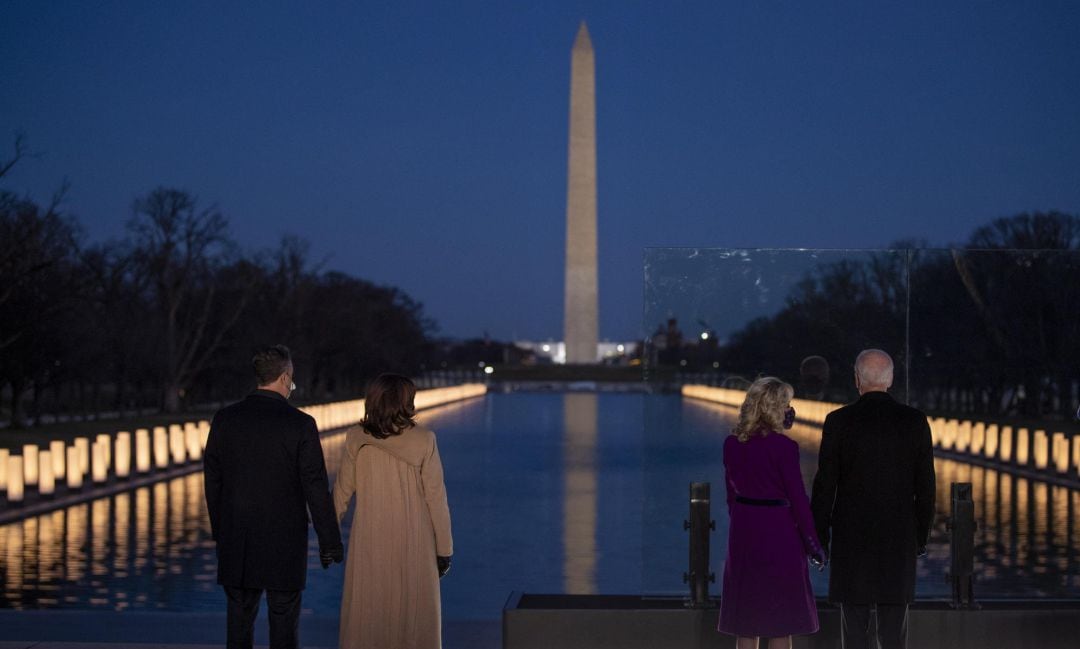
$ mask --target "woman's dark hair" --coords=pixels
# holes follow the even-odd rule
[[[392,435],[399,435],[406,429],[415,425],[415,407],[414,400],[416,392],[416,385],[407,377],[395,374],[381,374],[368,385],[365,395],[365,415],[361,423],[365,431],[379,439],[384,439]]]
[[[268,385],[288,370],[291,360],[290,350],[285,345],[274,345],[259,348],[254,355],[252,361],[256,380],[258,386]]]

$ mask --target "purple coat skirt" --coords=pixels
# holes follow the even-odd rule
[[[728,509],[730,518],[727,558],[723,572],[722,594],[718,630],[723,633],[746,637],[777,637],[815,633],[819,627],[816,604],[808,573],[807,556],[821,552],[800,471],[798,445],[783,434],[771,432],[765,436],[755,435],[742,444],[733,434],[725,440],[724,449]]]

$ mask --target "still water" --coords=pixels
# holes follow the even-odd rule
[[[732,424],[732,410],[669,396],[610,394],[498,394],[429,411],[423,416],[437,432],[445,469],[457,551],[451,573],[442,581],[444,614],[448,620],[497,619],[509,591],[585,593],[682,593],[688,539],[681,526],[687,512],[687,483],[710,480],[717,528],[712,540],[713,569],[720,574],[726,541],[721,444]],[[215,582],[215,558],[203,498],[201,474],[196,473],[0,527],[0,608],[147,609],[170,611],[224,611],[224,597]],[[948,548],[945,522],[951,481],[972,481],[978,518],[976,597],[1075,597],[1080,591],[1080,492],[942,459],[938,459],[938,515],[928,557],[920,561],[919,594],[925,597],[947,597]],[[312,535],[304,610],[331,616],[338,610],[343,577],[341,566],[322,571]],[[792,434],[802,445],[804,480],[810,486],[819,430],[797,425]],[[343,435],[323,440],[332,480],[337,468]],[[818,594],[826,592],[827,573],[812,575]]]

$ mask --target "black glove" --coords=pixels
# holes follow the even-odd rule
[[[320,550],[320,561],[323,568],[326,569],[333,563],[341,563],[344,558],[344,550],[343,546],[339,545],[335,547],[327,550]]]
[[[823,571],[828,562],[826,550],[819,544],[816,537],[812,535],[806,535],[803,540],[804,546],[807,550],[807,554],[810,562],[819,572]]]
[[[437,564],[437,569],[440,578],[444,577],[449,571],[451,566],[451,557],[445,556],[436,556]]]

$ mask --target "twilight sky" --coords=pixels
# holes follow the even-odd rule
[[[182,188],[221,208],[245,250],[272,247],[286,233],[306,238],[327,267],[402,288],[422,303],[446,336],[561,339],[570,45],[580,20],[587,20],[597,58],[601,338],[630,340],[642,334],[642,259],[645,246],[875,248],[903,238],[921,238],[936,246],[963,242],[974,228],[996,217],[1036,210],[1080,211],[1080,4],[1071,1],[1009,2],[572,2],[98,2],[49,0],[0,3],[0,144],[5,158],[19,129],[39,156],[16,167],[1,186],[45,201],[66,176],[72,184],[66,207],[93,241],[121,236],[133,199],[160,185]]]

